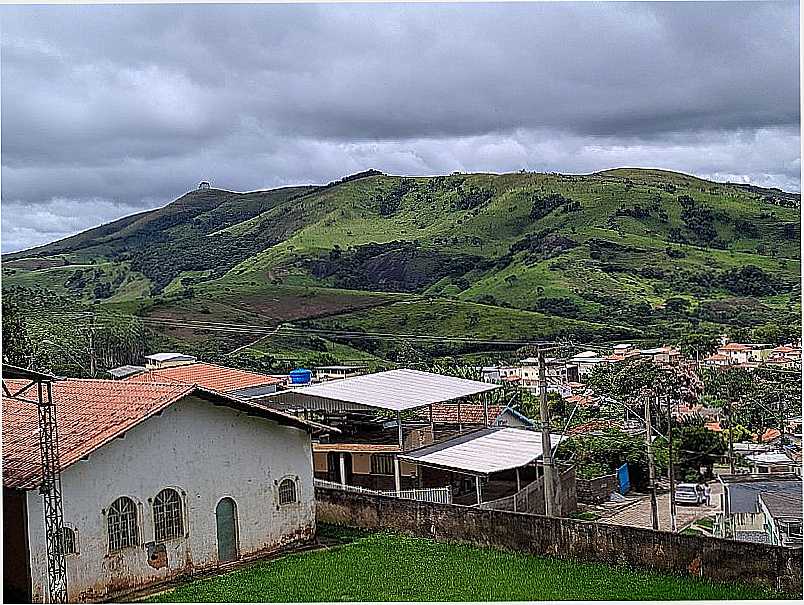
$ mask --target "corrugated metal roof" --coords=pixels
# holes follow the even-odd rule
[[[524,466],[542,457],[542,433],[530,430],[515,428],[486,428],[399,456],[400,459],[423,465],[475,474],[485,475]],[[554,447],[563,439],[561,435],[551,434],[551,442]]]
[[[776,518],[785,517],[800,519],[802,518],[802,491],[787,493],[761,493],[759,497],[765,505],[772,517]]]
[[[145,371],[145,367],[137,365],[124,365],[107,370],[107,373],[118,379],[123,378]]]
[[[315,400],[327,400],[395,411],[403,411],[437,403],[442,403],[500,388],[499,385],[410,369],[396,369],[329,382],[278,393],[274,399],[289,403],[297,403],[307,398]]]

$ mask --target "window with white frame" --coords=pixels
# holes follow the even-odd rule
[[[183,536],[184,531],[183,527],[182,506],[181,497],[178,491],[170,488],[166,488],[159,492],[154,499],[153,504],[153,508],[155,535],[155,541],[161,542]]]
[[[378,475],[394,475],[394,459],[393,455],[387,454],[371,454],[371,474]]]
[[[281,481],[279,485],[279,504],[282,505],[289,504],[297,501],[296,486],[295,481],[289,477]]]
[[[135,546],[139,543],[137,520],[137,510],[136,505],[132,499],[127,497],[120,497],[112,503],[109,509],[107,517],[107,523],[109,546],[110,552],[118,551],[128,547]]]

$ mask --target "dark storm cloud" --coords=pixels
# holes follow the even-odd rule
[[[9,250],[49,240],[134,209],[156,206],[177,196],[203,178],[212,178],[217,186],[239,190],[328,180],[369,167],[400,173],[532,169],[585,172],[623,164],[665,167],[712,177],[799,189],[798,10],[796,2],[682,3],[567,3],[480,5],[41,6],[2,8],[2,127],[3,250]],[[47,215],[40,230],[23,216]]]

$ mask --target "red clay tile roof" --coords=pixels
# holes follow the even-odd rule
[[[579,435],[587,433],[605,430],[613,428],[619,428],[620,424],[619,422],[606,419],[595,419],[573,427],[568,430],[568,434],[573,435]]]
[[[575,404],[585,406],[596,404],[598,400],[596,397],[579,394],[575,394],[565,397],[565,401],[570,404]]]
[[[751,348],[745,344],[737,343],[732,342],[722,346],[718,348],[718,350],[739,351],[743,351],[748,350]]]
[[[458,424],[458,404],[435,404],[432,406],[433,410],[433,421],[437,424]],[[461,423],[482,425],[484,421],[483,406],[480,404],[462,403],[460,407],[460,417]],[[488,405],[488,415],[489,423],[492,423],[504,410],[506,406],[498,405]],[[426,407],[421,409],[417,410],[417,417],[424,420],[429,421],[429,411]]]
[[[190,385],[177,383],[167,384],[104,380],[67,379],[54,381],[52,385],[53,400],[56,406],[59,437],[60,463],[64,469],[146,419],[186,396],[193,394],[207,398],[211,397],[233,407],[257,411],[262,415],[291,425],[308,426],[305,422],[287,414]],[[41,481],[37,410],[35,404],[4,396],[2,400],[2,457],[3,485],[11,488],[34,489]],[[12,393],[26,385],[28,381],[16,380],[3,380]],[[22,395],[27,399],[36,399],[35,389]]]
[[[716,432],[720,432],[724,430],[721,426],[719,422],[710,422],[704,424],[705,428],[711,431]]]
[[[762,434],[759,440],[762,443],[773,441],[781,436],[781,432],[777,429],[769,428]]]
[[[201,362],[189,364],[148,370],[123,379],[127,382],[143,382],[195,384],[201,387],[222,392],[226,392],[263,385],[280,384],[280,380],[270,376],[249,371]]]

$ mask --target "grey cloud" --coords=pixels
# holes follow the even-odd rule
[[[215,5],[2,7],[2,114],[3,250],[39,242],[53,233],[7,235],[22,225],[7,208],[42,206],[53,209],[57,199],[72,199],[82,225],[64,224],[66,233],[91,225],[96,208],[143,208],[170,201],[204,177],[230,189],[244,190],[294,183],[322,182],[372,166],[389,172],[434,173],[452,170],[515,170],[521,168],[584,172],[620,165],[652,165],[723,179],[733,178],[799,190],[798,4],[789,2],[571,3],[468,5]]]

